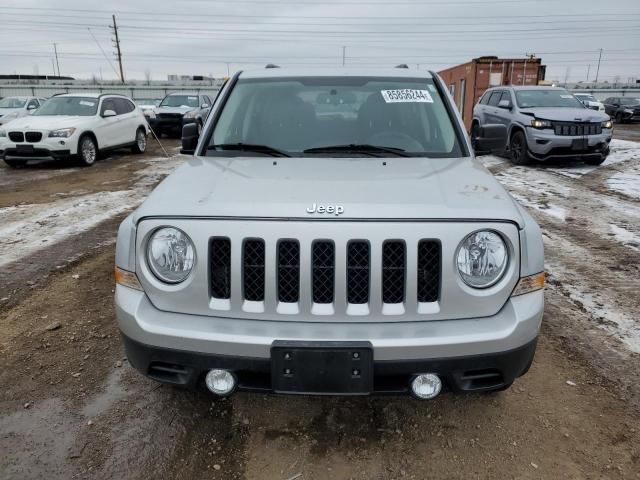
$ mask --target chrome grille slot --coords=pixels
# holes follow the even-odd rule
[[[231,241],[227,238],[212,238],[210,245],[210,261],[211,283],[211,296],[218,299],[229,299],[231,288]]]
[[[418,277],[417,290],[417,297],[419,302],[435,302],[439,300],[440,287],[441,253],[440,242],[433,240],[421,240],[418,245],[418,260],[417,271]]]
[[[331,304],[334,300],[335,260],[335,244],[331,241],[324,240],[314,241],[312,247],[312,294],[313,302],[319,304]]]
[[[382,298],[384,303],[393,304],[403,303],[405,296],[406,259],[405,242],[397,240],[390,240],[383,243],[382,270],[382,288],[383,286]]]
[[[257,239],[244,240],[243,253],[243,283],[244,299],[251,301],[264,301],[265,289],[265,245],[263,240]]]
[[[295,240],[281,240],[278,245],[277,273],[278,277],[278,301],[285,303],[295,303],[299,301],[300,273],[300,249],[299,242]]]
[[[370,254],[369,242],[361,240],[349,241],[347,248],[347,302],[351,304],[365,304],[369,302]]]

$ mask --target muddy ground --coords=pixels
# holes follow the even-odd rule
[[[511,192],[528,207],[544,230],[550,283],[538,352],[530,372],[505,393],[470,395],[444,395],[428,403],[404,397],[346,398],[307,398],[237,394],[226,400],[156,384],[140,376],[126,363],[113,313],[113,242],[118,222],[135,203],[169,170],[184,160],[177,156],[168,161],[156,145],[143,158],[118,151],[88,170],[69,165],[41,165],[15,170],[0,166],[0,253],[0,479],[134,478],[280,479],[513,478],[640,478],[640,356],[637,349],[640,278],[640,198],[633,193],[640,183],[640,145],[621,143],[613,162],[598,168],[563,164],[514,168],[500,156],[482,159]],[[616,137],[640,142],[638,125],[616,129]],[[178,143],[164,140],[172,156]]]

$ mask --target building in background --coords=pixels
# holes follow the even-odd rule
[[[468,130],[471,125],[473,107],[488,87],[503,85],[537,85],[540,81],[544,80],[546,67],[541,64],[541,59],[533,57],[529,58],[500,58],[493,56],[484,56],[472,60],[467,63],[448,68],[438,72],[447,86],[462,116]]]

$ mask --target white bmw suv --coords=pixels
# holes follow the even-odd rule
[[[113,148],[131,147],[136,154],[145,152],[148,129],[146,120],[141,112],[130,99],[125,96],[110,94],[79,93],[58,95],[45,102],[33,115],[15,120],[0,130],[0,155],[10,167],[24,166],[28,160],[43,159],[58,159],[77,156],[82,165],[89,166],[95,162],[99,153]]]

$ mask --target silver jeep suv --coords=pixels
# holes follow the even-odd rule
[[[116,312],[127,356],[134,367],[157,381],[191,387],[205,387],[217,395],[228,395],[236,389],[284,393],[361,395],[382,392],[410,392],[420,398],[434,398],[441,390],[480,391],[505,389],[530,367],[543,312],[543,245],[539,227],[475,158],[461,120],[441,79],[435,74],[404,69],[311,71],[270,68],[236,74],[222,89],[201,134],[194,124],[183,128],[183,151],[196,154],[163,181],[119,229],[116,250]],[[479,131],[478,148],[488,150],[505,142],[505,126],[486,126]]]
[[[541,161],[567,159],[578,159],[590,164],[597,165],[603,163],[609,152],[609,146],[612,136],[612,122],[609,116],[604,113],[588,108],[564,88],[537,86],[502,86],[488,89],[474,108],[471,130],[472,139],[479,135],[479,128],[486,124],[502,124],[508,128],[508,141],[503,145],[515,165],[528,164],[532,159]]]

